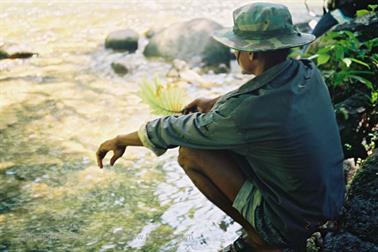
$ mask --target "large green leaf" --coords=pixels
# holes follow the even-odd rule
[[[318,65],[320,65],[324,64],[328,62],[330,58],[330,55],[326,54],[319,54],[317,60]]]
[[[180,114],[185,106],[186,94],[185,90],[173,83],[162,84],[158,78],[154,78],[154,80],[152,81],[143,80],[140,85],[139,96],[145,104],[146,103],[150,108],[152,113],[158,115],[169,115]]]

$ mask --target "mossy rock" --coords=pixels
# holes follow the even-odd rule
[[[377,215],[378,209],[378,148],[368,158],[356,173],[352,180],[348,185],[348,192],[342,215],[340,219],[340,227],[338,231],[328,232],[325,236],[323,246],[325,252],[374,252],[372,251],[378,252],[378,237],[377,233],[378,219]]]
[[[377,252],[378,250],[378,246],[372,243],[364,241],[348,232],[341,232],[343,233],[338,233],[336,234],[332,233],[328,233],[325,238],[324,246],[323,251],[326,252]]]
[[[378,224],[378,218],[377,216],[378,210],[378,149],[377,148],[374,153],[366,160],[364,164],[357,172],[350,184],[342,220],[344,229],[362,239],[373,243],[378,244],[378,234],[377,230]]]

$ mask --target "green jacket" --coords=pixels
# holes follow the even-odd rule
[[[236,90],[229,92],[219,99],[210,112],[176,116],[169,116],[150,121],[139,130],[139,135],[144,145],[160,156],[168,148],[182,146],[199,149],[229,150],[238,157],[241,167],[260,190],[264,200],[264,208],[275,226],[287,237],[288,242],[303,239],[312,232],[317,225],[327,219],[333,219],[337,217],[343,204],[345,189],[342,163],[343,153],[334,111],[327,88],[318,70],[311,61],[287,59],[287,60],[269,69],[259,76],[249,81]]]

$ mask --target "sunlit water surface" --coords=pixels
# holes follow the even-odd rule
[[[232,25],[231,11],[247,1],[123,1],[106,2],[90,1],[0,1],[0,42],[18,44],[22,49],[37,52],[39,56],[24,60],[0,60],[0,251],[215,251],[237,237],[240,226],[234,223],[200,194],[176,163],[177,150],[173,150],[158,158],[143,148],[130,147],[115,167],[101,170],[95,165],[95,152],[99,143],[118,134],[126,133],[137,129],[141,123],[154,118],[136,94],[140,80],[156,74],[163,78],[172,66],[162,61],[148,61],[143,57],[142,50],[147,40],[141,36],[138,52],[131,55],[104,50],[103,43],[106,35],[117,29],[132,28],[142,34],[149,28],[166,26],[174,22],[199,17],[208,17],[226,26]],[[234,61],[230,74],[207,74],[201,77],[212,84],[205,87],[188,86],[191,98],[202,95],[218,95],[238,86],[243,80]],[[295,22],[309,19],[302,1],[286,1],[293,13]],[[130,73],[122,77],[115,75],[110,66],[113,61],[122,62],[130,69]]]

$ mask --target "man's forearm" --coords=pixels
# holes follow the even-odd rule
[[[123,135],[118,135],[116,138],[117,144],[125,146],[143,146],[143,145],[138,135],[138,132],[136,131],[131,133]]]

